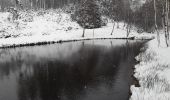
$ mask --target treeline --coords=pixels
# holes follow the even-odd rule
[[[84,6],[84,4],[89,4],[85,2],[91,2],[96,4],[96,6],[94,10],[100,13],[100,14],[97,15],[109,17],[113,22],[113,23],[117,23],[121,21],[126,23],[128,25],[126,25],[129,30],[127,31],[130,31],[130,29],[132,26],[133,25],[137,27],[139,32],[145,31],[148,32],[153,32],[155,29],[155,22],[157,25],[157,29],[164,28],[165,24],[165,18],[167,22],[168,18],[169,20],[169,13],[164,13],[169,11],[167,8],[167,4],[169,8],[169,4],[165,3],[170,1],[168,0],[146,0],[146,2],[144,4],[139,7],[135,7],[139,5],[140,5],[140,0],[133,0],[135,1],[129,0],[0,0],[0,8],[3,9],[6,7],[13,6],[23,9],[33,9],[37,10],[42,9],[53,9],[62,8],[64,7],[68,9],[66,10],[75,10],[74,12],[76,13],[76,9],[77,11],[83,8],[80,7],[86,7],[86,11],[87,10],[89,9],[89,13],[90,13],[90,9],[93,9],[89,6]],[[93,15],[95,18],[95,14],[90,14]],[[155,13],[156,15],[156,20],[155,17]],[[69,6],[67,5],[71,5],[71,7]],[[73,11],[69,11],[67,12],[71,12]],[[166,14],[166,18],[165,17]]]
[[[165,26],[169,26],[169,23],[166,22],[169,22],[169,9],[170,5],[169,0],[146,0],[146,2],[142,5],[139,7],[134,7],[138,4],[134,5],[132,4],[135,3],[130,0],[103,0],[102,3],[104,15],[108,16],[115,21],[121,21],[126,22],[131,28],[131,24],[132,25],[136,26],[139,30],[139,32],[145,31],[148,32],[153,32],[156,30],[155,25],[156,23],[157,28],[160,29],[164,28]],[[137,0],[139,1],[141,0]]]
[[[75,4],[81,0],[28,0],[30,3],[30,7],[36,9],[42,8],[43,9],[47,9],[54,8],[52,9],[60,8],[64,7],[64,6],[72,3]],[[24,5],[24,2],[28,1],[26,0],[21,0],[21,1]]]
[[[72,4],[76,4],[81,0],[0,0],[0,6],[3,11],[5,9],[3,8],[12,7],[10,6],[14,7],[19,6],[17,7],[22,7],[24,9],[47,9],[54,8],[52,9],[61,8],[65,6],[65,5]]]
[[[76,8],[76,12],[78,11],[75,16],[81,16],[77,18],[77,22],[78,22],[84,26],[84,28],[93,28],[97,28],[102,26],[102,21],[100,17],[101,16],[105,16],[111,19],[113,24],[113,29],[114,31],[115,23],[124,22],[124,28],[128,29],[127,30],[127,37],[128,37],[130,33],[132,28],[135,26],[138,32],[147,32],[152,33],[156,31],[158,40],[158,42],[160,41],[159,38],[159,29],[164,29],[167,46],[169,45],[168,43],[170,35],[169,34],[169,29],[170,23],[169,25],[170,18],[169,14],[170,10],[170,0],[146,0],[146,2],[142,5],[139,7],[134,7],[133,2],[130,0],[87,0],[80,2],[79,6]],[[93,8],[90,6],[85,6],[91,3],[93,3]],[[87,20],[84,22],[91,22],[91,24],[89,23],[85,23],[85,25],[83,20]],[[87,15],[89,16],[87,17],[83,17]],[[113,31],[112,30],[111,35],[113,34]]]

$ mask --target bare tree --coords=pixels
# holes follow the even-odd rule
[[[132,20],[131,16],[132,18],[132,14],[128,9],[127,16],[127,27],[126,25],[127,32],[127,39],[129,36],[131,31],[132,25]]]
[[[166,0],[166,5],[165,10],[166,8],[165,15],[166,18],[165,19],[166,24],[165,28],[167,33],[167,38],[169,41],[169,0]]]
[[[164,0],[162,4],[162,25],[165,32],[164,35],[165,33],[165,41],[167,46],[169,46],[169,42],[168,44],[169,38],[169,0]]]
[[[157,13],[156,0],[154,0],[154,9],[155,13],[154,17],[155,23],[155,29],[157,33],[158,47],[160,44],[160,37],[158,29],[157,20]]]
[[[166,45],[169,46],[168,42],[169,40],[169,0],[166,0],[165,5],[165,35]]]

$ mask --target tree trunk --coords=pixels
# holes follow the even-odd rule
[[[53,0],[53,6],[52,4],[54,10],[55,6],[54,5],[55,5],[55,1]]]
[[[167,38],[169,41],[169,0],[167,0],[167,9],[166,13],[167,21],[166,19],[167,25]]]
[[[126,26],[125,20],[124,19],[124,21],[123,30]]]
[[[117,29],[119,29],[119,22],[117,20]]]
[[[36,0],[36,10],[38,10],[38,1],[40,0]]]
[[[111,35],[113,35],[115,24],[115,23],[116,22],[112,21],[113,26],[112,30]]]
[[[42,7],[42,0],[40,0],[40,10]]]
[[[130,33],[131,27],[130,14],[128,10],[128,14],[127,18],[128,16],[127,28],[127,38],[128,38]]]
[[[82,37],[86,36],[85,35],[85,28],[83,28],[83,32]]]
[[[127,24],[127,39],[129,36],[131,28],[131,24],[129,24],[131,23]]]
[[[169,38],[169,2],[170,1],[166,0],[165,4],[164,17],[164,23],[165,37],[165,41],[168,48],[169,44],[168,45]]]
[[[93,36],[94,38],[94,33],[95,29],[93,29]]]
[[[46,7],[46,0],[44,0],[44,7],[43,7],[45,11]]]
[[[166,20],[165,12],[165,8],[163,3],[162,8],[163,6],[162,11],[162,28],[163,28],[165,33],[164,33],[166,45],[168,46],[167,38],[167,34],[165,26],[166,26],[166,23],[165,18]]]
[[[155,14],[154,18],[155,22],[155,29],[157,33],[157,35],[158,47],[160,44],[160,38],[158,29],[157,22],[157,11],[156,4],[156,0],[154,0],[154,8]]]

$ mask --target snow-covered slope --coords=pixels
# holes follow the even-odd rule
[[[87,39],[100,38],[127,38],[126,35],[126,28],[125,28],[123,23],[120,23],[118,28],[115,27],[113,35],[110,35],[113,27],[112,23],[108,23],[107,26],[101,27],[103,28],[93,29],[87,29],[84,38],[81,37],[83,32],[83,30],[77,23],[72,21],[69,14],[64,13],[62,12],[56,11],[36,12],[31,11],[29,12],[20,12],[21,17],[20,18],[20,19],[13,22],[7,20],[10,13],[0,13],[0,47],[16,46],[23,45],[33,45],[39,43],[57,42],[75,40]],[[134,30],[132,30],[130,36],[128,37],[145,38],[146,38],[144,34],[140,34],[140,35]]]

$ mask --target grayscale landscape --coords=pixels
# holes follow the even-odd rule
[[[170,37],[169,33],[170,23],[170,0],[0,0],[0,100],[170,100]]]

